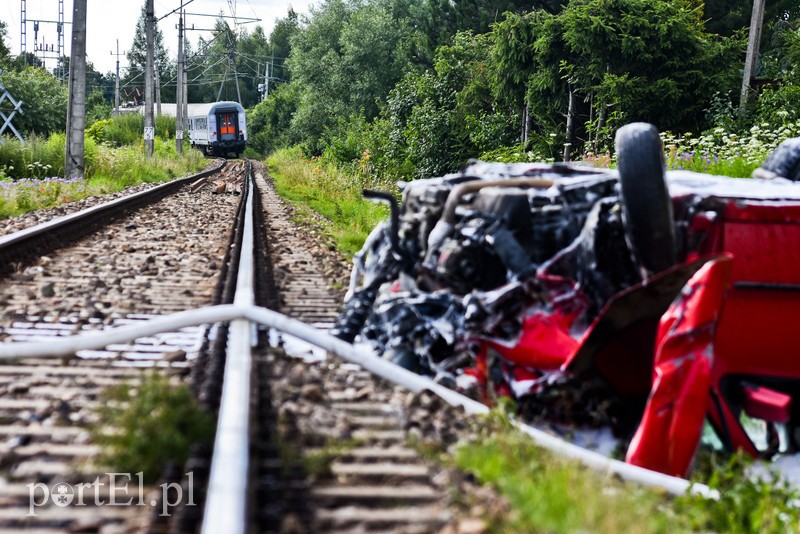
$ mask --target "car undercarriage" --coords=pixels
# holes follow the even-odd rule
[[[798,396],[800,392],[800,365],[794,362],[790,317],[800,312],[800,274],[793,269],[800,253],[800,186],[792,180],[800,167],[800,151],[781,145],[756,174],[767,178],[735,179],[685,172],[666,172],[659,135],[653,126],[637,122],[621,129],[617,136],[617,169],[600,169],[564,164],[470,162],[459,173],[402,184],[402,205],[388,193],[364,191],[366,196],[391,203],[391,218],[374,230],[356,258],[347,298],[333,332],[346,341],[361,339],[389,360],[491,403],[499,397],[513,398],[522,417],[555,425],[610,426],[627,449],[627,462],[685,477],[705,426],[713,428],[724,448],[766,457],[798,450],[800,443]],[[761,435],[753,437],[752,421],[760,423]]]

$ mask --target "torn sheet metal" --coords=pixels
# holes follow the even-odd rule
[[[618,172],[570,165],[473,163],[459,173],[402,184],[402,205],[394,207],[392,221],[377,227],[356,259],[347,300],[332,333],[349,341],[359,336],[388,359],[489,402],[503,396],[513,398],[523,416],[560,425],[609,426],[627,452],[630,463],[684,476],[699,442],[703,421],[708,420],[725,448],[766,457],[800,450],[800,415],[793,398],[800,394],[800,369],[794,349],[795,317],[800,316],[800,202],[800,185],[788,180],[742,180],[684,172],[666,173],[676,262],[654,274],[644,268],[630,234],[625,202]],[[768,433],[758,438],[740,422],[747,417],[759,419]]]

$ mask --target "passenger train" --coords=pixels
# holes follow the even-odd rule
[[[191,146],[201,150],[208,155],[225,156],[232,153],[236,158],[245,150],[247,138],[245,110],[239,103],[231,101],[221,101],[212,103],[188,105],[188,117],[189,138]]]

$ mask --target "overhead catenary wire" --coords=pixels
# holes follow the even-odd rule
[[[232,29],[226,22],[223,27],[218,27],[214,36],[208,40],[201,38],[198,50],[186,56],[185,70],[191,77],[187,77],[186,83],[194,87],[219,84],[218,96],[223,91],[228,83],[232,81],[236,91],[236,99],[241,102],[242,92],[246,90],[250,95],[264,78],[264,54],[244,53],[236,48],[238,44],[236,25]],[[128,66],[128,78],[122,82],[121,89],[129,90],[133,88],[140,88],[144,85],[141,70],[136,66]],[[177,75],[175,63],[170,62],[168,66],[159,70],[165,80],[160,84],[163,89],[177,90]],[[271,74],[275,68],[285,68],[285,56],[267,58]],[[211,51],[213,44],[218,43],[224,34],[225,51]],[[223,62],[226,62],[225,72],[214,72]],[[283,82],[282,78],[270,75],[270,81]],[[247,82],[245,88],[240,88],[240,80]],[[198,68],[203,68],[198,74]],[[164,19],[168,14],[158,20]],[[104,85],[98,87],[104,89]]]

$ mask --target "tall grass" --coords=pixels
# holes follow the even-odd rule
[[[129,145],[141,144],[143,140],[144,116],[137,114],[120,114],[119,116],[97,121],[87,130],[87,136],[98,143],[119,147]],[[166,140],[175,137],[176,121],[175,117],[161,116],[156,116],[155,121],[156,136]]]
[[[55,134],[46,140],[33,138],[23,145],[17,141],[10,141],[0,147],[0,219],[21,214],[32,210],[52,207],[62,203],[79,200],[88,196],[115,192],[135,184],[162,182],[201,170],[206,162],[198,151],[188,150],[182,157],[178,157],[173,141],[164,141],[157,137],[155,143],[155,152],[152,158],[146,158],[141,146],[129,146],[118,148],[97,144],[89,138],[85,139],[85,180],[67,180],[63,178],[65,138],[64,134]]]
[[[573,461],[555,456],[533,444],[528,436],[511,427],[506,412],[496,410],[481,421],[479,433],[471,440],[460,443],[453,451],[440,456],[444,461],[476,476],[481,482],[493,485],[510,503],[511,511],[493,519],[488,532],[508,533],[525,532],[570,533],[587,532],[624,534],[677,533],[681,532],[776,533],[798,532],[800,525],[800,510],[797,506],[798,491],[771,477],[757,479],[747,475],[749,461],[738,455],[728,463],[717,465],[706,482],[721,493],[720,500],[709,500],[701,496],[687,495],[675,498],[589,470]]]
[[[474,439],[459,445],[445,457],[446,461],[475,476],[480,482],[492,485],[510,503],[510,511],[500,517],[493,518],[489,532],[505,533],[526,532],[560,533],[567,534],[580,532],[625,534],[686,532],[686,524],[670,509],[667,497],[589,470],[572,461],[557,457],[535,445],[528,436],[512,428],[505,413],[495,410],[491,415],[481,421],[479,434]]]
[[[333,163],[326,163],[317,158],[307,160],[299,149],[284,149],[276,152],[268,159],[268,165],[279,195],[291,201],[298,209],[301,216],[311,216],[309,209],[325,218],[325,230],[333,236],[339,249],[350,257],[359,250],[369,232],[389,214],[385,205],[376,204],[362,198],[362,190],[366,188],[397,192],[396,184],[376,180],[367,172],[347,172]]]

